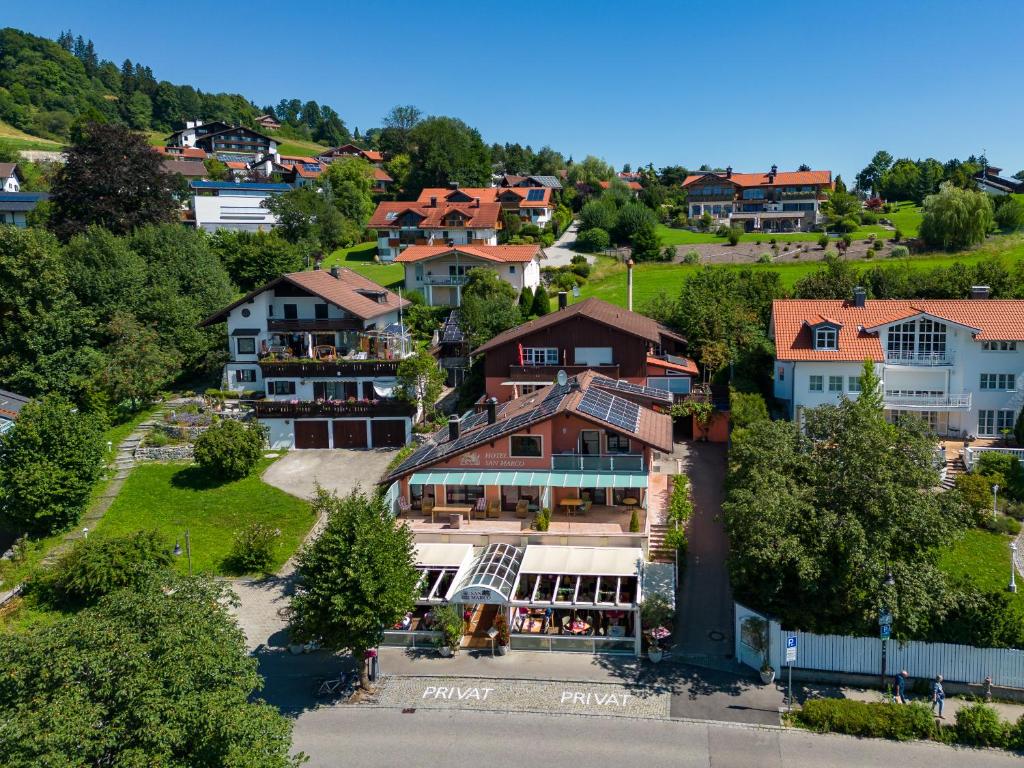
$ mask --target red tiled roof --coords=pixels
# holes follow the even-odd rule
[[[477,207],[470,203],[447,204],[439,200],[437,207],[431,207],[429,203],[392,201],[380,202],[367,226],[371,228],[388,228],[396,226],[395,219],[388,219],[387,215],[391,213],[400,215],[407,211],[412,211],[423,217],[419,224],[420,228],[450,229],[455,228],[496,228],[500,219],[501,207],[498,203],[482,203]],[[453,212],[459,212],[467,221],[462,225],[452,225],[444,223],[445,217]]]
[[[924,314],[973,329],[978,329],[976,340],[1024,341],[1024,300],[1000,299],[910,300],[867,300],[861,309],[843,300],[780,300],[773,301],[772,325],[776,347],[776,358],[782,360],[811,360],[862,361],[866,359],[881,362],[884,358],[882,346],[877,330],[881,326]],[[824,322],[839,325],[838,350],[813,350],[811,326]]]
[[[371,162],[380,162],[384,159],[381,152],[374,150],[368,150],[358,147],[353,144],[346,144],[326,150],[321,154],[328,156],[342,155],[347,154],[358,155]]]
[[[380,168],[374,167],[373,171],[374,173],[374,180],[377,181],[387,182],[388,183],[393,182],[393,180],[384,170]]]
[[[551,205],[551,197],[552,189],[548,187],[485,187],[483,188],[461,188],[457,189],[429,188],[422,190],[417,202],[422,203],[429,203],[432,197],[436,198],[438,202],[449,201],[453,198],[467,197],[471,200],[478,197],[482,203],[499,202],[501,198],[515,195],[518,199],[520,207],[546,207]],[[538,200],[528,200],[529,192],[543,191],[542,199]]]
[[[204,163],[197,160],[179,160],[171,158],[165,158],[162,162],[163,168],[168,172],[190,178],[204,178],[207,174],[207,170]]]
[[[630,189],[638,191],[643,189],[642,185],[636,181],[623,181]],[[606,190],[610,188],[610,181],[600,181],[599,184],[601,188]]]
[[[529,262],[540,255],[541,249],[539,245],[530,244],[524,245],[476,246],[465,245],[453,246],[442,246],[415,245],[407,248],[395,259],[396,262],[409,263],[423,261],[447,254],[456,253],[478,258],[488,261],[501,263],[514,262]]]
[[[699,372],[695,363],[691,360],[687,358],[676,358],[684,362],[679,363],[648,355],[647,362],[648,367],[658,367],[696,376]]]
[[[318,164],[318,162],[315,158],[306,156],[294,156],[280,155],[280,164],[293,164],[297,163],[312,164]]]
[[[207,153],[199,147],[171,147],[157,146],[152,149],[162,155],[173,158],[196,159],[201,160],[206,158]]]
[[[234,161],[226,161],[225,166],[231,169],[236,170],[248,170],[248,164],[244,162]]]
[[[764,186],[807,185],[832,185],[831,171],[824,170],[822,171],[780,171],[775,176],[774,181],[769,181],[769,173],[732,173],[729,178],[723,173],[716,174],[706,173],[690,175],[683,182],[682,186],[687,186],[708,176],[714,176],[721,180],[729,181],[742,188]]]

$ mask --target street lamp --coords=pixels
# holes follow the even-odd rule
[[[190,536],[189,529],[185,528],[185,549],[188,565],[188,575],[192,577],[192,564],[191,559]],[[177,539],[174,547],[173,554],[176,557],[180,557],[182,553],[182,549]]]
[[[1011,555],[1011,574],[1009,586],[1008,588],[1011,593],[1017,593],[1017,588],[1015,578],[1016,565],[1017,543],[1015,540],[1010,543]]]
[[[996,519],[998,514],[997,511],[997,497],[999,489],[999,485],[994,483],[992,487],[993,495],[993,518]]]

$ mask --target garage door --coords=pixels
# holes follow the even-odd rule
[[[294,424],[295,428],[295,447],[300,449],[317,448],[329,448],[328,422],[324,420],[296,420]]]
[[[402,447],[405,443],[405,420],[395,419],[375,419],[371,421],[372,427],[372,437],[374,447]]]
[[[367,437],[366,422],[362,420],[335,420],[333,426],[334,448],[365,448],[367,444]]]

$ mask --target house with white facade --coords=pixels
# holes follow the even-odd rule
[[[413,353],[412,342],[402,323],[402,313],[409,301],[348,269],[335,267],[328,271],[318,270],[285,274],[258,288],[203,321],[203,327],[226,323],[230,358],[224,369],[223,388],[240,394],[265,395],[252,403],[256,417],[268,427],[273,448],[348,448],[401,447],[411,438],[413,407],[395,397],[398,362]]]
[[[367,226],[378,231],[378,254],[381,261],[392,262],[407,248],[416,245],[447,246],[497,246],[497,231],[502,227],[501,205],[495,202],[485,203],[477,199],[466,202],[447,202],[435,194],[423,202],[386,201],[379,203]]]
[[[501,280],[510,284],[518,294],[525,288],[536,289],[540,284],[540,260],[544,253],[538,244],[523,245],[413,245],[401,252],[395,261],[404,265],[406,289],[423,293],[427,306],[461,306],[462,288],[467,281],[469,271],[475,268],[485,268],[494,271]]]
[[[193,194],[191,202],[196,228],[211,232],[223,229],[255,232],[272,230],[278,223],[277,216],[262,204],[266,199],[291,189],[291,185],[284,183],[261,183],[206,181],[190,181]]]
[[[21,191],[21,184],[23,180],[20,172],[17,163],[0,163],[0,192],[16,193]]]
[[[555,206],[553,195],[553,187],[546,186],[538,187],[495,187],[446,189],[442,188],[425,188],[420,195],[417,202],[423,203],[435,198],[440,201],[451,204],[480,202],[485,203],[499,203],[503,213],[511,211],[525,224],[534,224],[542,228],[551,220]]]
[[[39,192],[0,192],[0,224],[12,225],[21,228],[28,227],[28,216],[37,206],[40,202],[48,199],[50,194]]]
[[[973,288],[971,300],[869,300],[859,288],[851,300],[775,300],[770,331],[776,346],[773,394],[787,405],[789,417],[801,421],[805,409],[855,396],[860,392],[863,363],[870,360],[881,382],[885,412],[890,420],[912,413],[924,418],[936,433],[943,436],[997,438],[1014,425],[1024,403],[1024,300],[989,299],[986,286]]]
[[[717,222],[739,227],[751,232],[783,232],[806,231],[823,221],[821,207],[833,187],[832,172],[827,170],[780,171],[773,165],[768,173],[735,173],[730,166],[724,173],[708,172],[687,176],[682,185],[687,192],[687,204],[689,216],[695,219],[709,213]]]

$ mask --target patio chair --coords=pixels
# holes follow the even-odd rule
[[[431,500],[424,499],[421,503],[421,510],[426,517],[431,517],[433,508],[435,503]]]
[[[521,498],[517,503],[515,513],[516,517],[521,519],[525,519],[529,516],[528,504],[527,500]]]
[[[483,497],[479,497],[476,501],[473,508],[473,512],[479,517],[484,517],[487,506],[487,500]]]
[[[399,516],[406,514],[411,512],[411,505],[409,501],[406,497],[398,497],[397,504],[399,511]]]
[[[581,506],[577,508],[576,514],[580,516],[585,516],[592,506],[593,502],[586,499]]]
[[[486,512],[486,518],[491,519],[496,519],[500,518],[500,502],[497,500],[492,500],[487,503]]]

